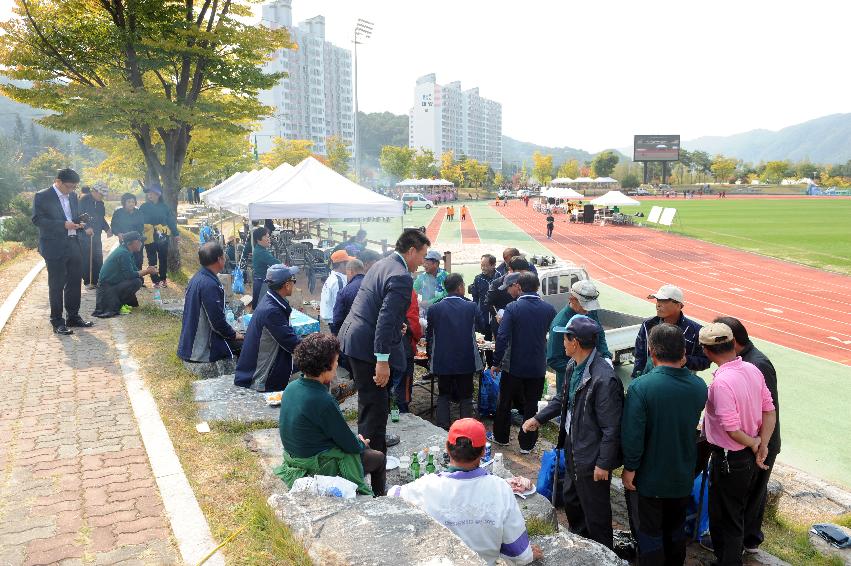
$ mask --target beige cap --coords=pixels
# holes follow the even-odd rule
[[[711,345],[724,343],[734,341],[733,333],[731,329],[728,325],[721,323],[711,323],[702,327],[699,333],[699,343],[705,345]]]
[[[661,286],[657,292],[648,296],[647,299],[652,298],[664,300],[673,300],[681,304],[684,304],[684,298],[682,290],[676,286],[667,284],[662,286]]]

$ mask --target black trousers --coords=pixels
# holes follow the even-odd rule
[[[132,253],[137,270],[141,270],[143,266],[144,257],[143,255],[143,251],[141,250],[137,252],[132,252]]]
[[[473,373],[462,374],[442,375],[437,376],[438,382],[438,397],[435,417],[437,426],[448,429],[450,425],[450,398],[454,391],[459,401],[460,418],[473,417]]]
[[[86,235],[80,235],[79,239],[81,251],[82,263],[82,280],[85,285],[97,285],[100,270],[103,264],[103,254],[102,243],[100,235],[90,237]]]
[[[627,494],[628,507],[630,508],[632,530],[638,541],[638,565],[643,566],[680,566],[685,563],[687,539],[685,531],[685,521],[689,497],[675,498],[660,498],[643,496],[630,490]]]
[[[746,448],[739,451],[727,452],[726,459],[729,471],[725,470],[724,461],[725,457],[723,451],[713,450],[710,464],[709,507],[710,530],[714,552],[721,566],[741,565],[744,542],[744,526],[746,505],[756,489],[757,468],[752,450]]]
[[[612,513],[610,495],[610,480],[598,481],[593,481],[593,474],[581,473],[577,474],[573,466],[573,458],[568,449],[566,456],[567,469],[564,480],[563,489],[565,512],[569,525],[570,532],[596,541],[609,548],[613,547]]]
[[[752,490],[749,495],[745,508],[744,535],[743,545],[750,548],[757,547],[764,541],[764,535],[761,528],[764,516],[767,494],[767,486],[777,454],[769,453],[765,463],[770,469],[766,470],[756,467],[756,479]]]
[[[376,450],[371,448],[366,448],[361,454],[361,459],[365,474],[370,473],[370,481],[371,487],[376,497],[384,496],[386,492],[386,458],[385,454]]]
[[[139,276],[135,278],[128,279],[115,285],[111,285],[103,282],[99,283],[97,290],[95,313],[117,313],[122,305],[126,304],[133,307],[138,307],[138,301],[136,297],[136,292],[142,287],[142,280]]]
[[[251,302],[252,311],[256,309],[259,302],[265,294],[265,291],[268,290],[268,286],[261,277],[253,277],[252,282],[252,304]]]
[[[551,238],[553,232],[554,226],[550,225],[547,225],[547,237],[550,238]]]
[[[145,244],[144,248],[146,252],[149,266],[158,266],[160,273],[151,274],[151,278],[154,283],[158,283],[166,280],[167,276],[169,243],[168,239],[163,239],[151,243]]]
[[[386,454],[386,430],[389,413],[389,387],[379,387],[374,381],[376,362],[369,362],[349,357],[356,389],[358,393],[358,433],[370,441],[370,448]]]
[[[498,442],[509,443],[512,401],[516,397],[522,398],[523,416],[524,421],[534,416],[537,411],[537,403],[543,392],[545,377],[522,378],[503,371],[501,377],[497,408],[493,423],[493,436]],[[525,432],[521,429],[518,434],[519,447],[524,450],[531,450],[537,441],[538,431]]]
[[[51,324],[55,327],[67,323],[63,317],[63,306],[69,320],[79,317],[81,294],[82,263],[79,239],[68,237],[67,256],[57,259],[45,260],[48,276],[48,280]]]

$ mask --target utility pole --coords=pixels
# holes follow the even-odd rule
[[[358,119],[358,99],[357,92],[358,88],[357,61],[357,46],[364,43],[370,38],[373,30],[374,23],[359,18],[354,29],[353,45],[354,44],[353,52],[354,96],[354,136],[353,136],[355,175],[359,183],[361,178],[360,165],[360,149]]]

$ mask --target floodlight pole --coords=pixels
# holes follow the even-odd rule
[[[355,177],[359,183],[361,178],[360,169],[360,150],[358,120],[358,98],[357,94],[358,86],[357,61],[357,45],[363,43],[370,38],[374,24],[371,22],[358,18],[354,31],[353,42],[353,65],[354,87],[353,91],[354,107],[354,128],[353,145]]]

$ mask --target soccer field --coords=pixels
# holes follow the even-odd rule
[[[677,208],[677,213],[671,231],[723,245],[733,247],[845,274],[851,274],[851,199],[778,199],[764,198],[742,199],[732,198],[723,200],[712,197],[691,200],[675,199],[643,200],[640,209],[646,216],[654,205]],[[632,213],[637,208],[625,207],[623,212]]]

